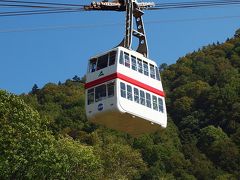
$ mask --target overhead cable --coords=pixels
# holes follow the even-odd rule
[[[29,15],[44,14],[49,14],[64,13],[68,13],[79,12],[83,10],[78,9],[80,10],[71,10],[65,9],[67,10],[61,9],[63,10],[43,10],[27,11],[23,11],[7,12],[0,12],[0,17],[15,16],[25,16]]]
[[[24,28],[6,29],[0,29],[0,33],[5,33],[20,32],[24,32],[43,31],[50,30],[73,29],[92,28],[99,28],[112,27],[121,26],[125,23],[118,22],[116,23],[111,23],[95,24],[91,24],[81,25],[83,24],[75,25],[66,25],[50,26],[46,26],[31,28]],[[216,16],[212,17],[196,18],[177,19],[156,20],[151,21],[147,21],[144,23],[149,24],[157,24],[168,23],[187,22],[206,21],[218,20],[227,19],[240,18],[240,15],[235,15],[231,16]]]
[[[240,0],[230,0],[226,1],[222,0],[223,1],[208,1],[190,2],[172,3],[162,3],[154,4],[157,6],[150,8],[149,9],[149,10],[153,10],[168,9],[185,8],[189,8],[206,7],[211,7],[231,5],[238,5],[240,4]]]
[[[61,13],[70,13],[74,12],[85,11],[84,6],[85,5],[75,4],[58,3],[48,2],[26,1],[18,0],[20,1],[14,0],[0,0],[0,7],[9,7],[6,9],[10,9],[13,7],[18,10],[14,11],[0,11],[0,17],[13,16],[33,15],[40,14]],[[240,5],[240,0],[214,0],[210,1],[205,1],[189,2],[167,3],[159,3],[155,4],[155,7],[149,8],[145,10],[163,10],[181,8],[188,8],[209,7],[223,6],[230,5]],[[36,10],[26,11],[25,8],[32,8]]]
[[[62,3],[48,2],[44,2],[30,1],[26,1],[16,0],[18,1],[14,0],[0,0],[0,2],[16,3],[27,4],[36,4],[40,5],[38,4],[44,5],[48,5],[63,6],[71,6],[75,7],[77,6],[82,7],[85,5],[76,4]]]

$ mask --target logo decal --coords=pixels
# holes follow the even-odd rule
[[[104,75],[105,74],[101,71],[98,76],[99,77]]]
[[[103,104],[101,102],[98,106],[98,111],[102,111],[103,109]]]

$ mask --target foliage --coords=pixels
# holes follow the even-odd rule
[[[176,64],[168,66],[162,73],[163,80],[166,88],[169,100],[167,105],[169,114],[173,119],[179,130],[182,146],[188,150],[183,150],[185,158],[189,159],[192,165],[191,166],[194,176],[200,179],[211,179],[229,177],[233,179],[239,178],[239,170],[240,164],[239,157],[239,153],[240,111],[240,55],[239,50],[240,44],[239,29],[233,38],[229,39],[223,44],[215,44],[206,46],[196,52],[189,54],[179,59]]]
[[[73,177],[75,178],[96,179],[101,172],[101,165],[99,157],[94,154],[92,148],[80,144],[68,138],[60,138],[56,139],[46,127],[48,122],[44,119],[40,119],[38,113],[28,106],[21,100],[15,96],[2,91],[0,91],[0,149],[0,175],[1,179],[43,179],[47,178],[54,179],[62,178],[64,179]]]

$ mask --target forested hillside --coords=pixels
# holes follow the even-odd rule
[[[215,43],[204,47],[179,59],[175,64],[168,66],[164,63],[159,67],[167,96],[168,120],[168,127],[153,134],[147,134],[138,138],[134,138],[126,134],[91,124],[86,120],[84,105],[84,79],[76,77],[63,83],[54,84],[49,82],[41,90],[35,85],[29,94],[24,94],[18,97],[0,90],[0,179],[185,179],[216,179],[220,180],[231,179],[240,179],[240,52],[240,30],[238,30],[234,37],[221,44]]]

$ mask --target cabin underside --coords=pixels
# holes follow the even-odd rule
[[[150,121],[146,120],[136,116],[134,116],[128,113],[112,112],[104,112],[106,113],[101,113],[96,116],[95,117],[90,119],[91,122],[98,124],[103,125],[108,128],[120,131],[125,132],[133,136],[134,137],[138,137],[144,134],[149,133],[155,132],[158,130],[162,129],[160,125],[159,124],[155,124]]]

